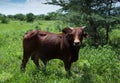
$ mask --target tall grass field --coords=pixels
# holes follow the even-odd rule
[[[23,21],[11,21],[7,24],[0,24],[0,83],[120,83],[120,61],[118,58],[119,55],[114,51],[112,47],[108,45],[102,46],[100,46],[96,48],[92,46],[87,45],[81,48],[79,54],[79,59],[78,61],[73,63],[71,69],[72,75],[68,77],[66,76],[66,72],[64,68],[64,65],[62,61],[57,59],[49,61],[45,71],[43,63],[40,61],[41,68],[40,70],[36,69],[36,67],[30,58],[27,64],[26,69],[26,70],[24,73],[20,71],[20,68],[23,54],[22,41],[23,36],[25,33],[26,32],[33,29],[39,29],[53,32],[58,33],[58,30],[56,30],[56,25],[55,21],[37,21],[32,23],[28,23]]]

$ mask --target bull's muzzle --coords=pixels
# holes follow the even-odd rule
[[[82,43],[78,40],[75,40],[73,43],[74,46],[80,46],[81,44]]]

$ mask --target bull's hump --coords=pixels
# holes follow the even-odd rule
[[[24,39],[28,39],[31,38],[37,34],[37,31],[35,30],[33,30],[28,32],[24,35]]]

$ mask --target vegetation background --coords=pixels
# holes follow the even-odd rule
[[[23,14],[10,15],[6,15],[0,14],[0,68],[0,83],[120,83],[120,6],[116,6],[114,5],[120,1],[118,0],[81,0],[48,0],[47,4],[59,5],[63,8],[56,12],[52,12],[47,14],[48,15],[34,15],[33,13],[29,13],[25,15]],[[83,43],[81,50],[80,48],[79,56],[79,60],[76,62],[72,64],[72,66],[71,70],[72,74],[69,78],[67,77],[66,76],[66,71],[65,73],[63,62],[59,60],[52,60],[47,64],[47,68],[45,72],[43,63],[40,61],[41,66],[41,70],[37,70],[35,66],[31,60],[28,62],[25,73],[20,72],[20,67],[22,59],[22,49],[23,51],[22,44],[22,39],[25,32],[34,29],[36,29],[48,31],[56,33],[59,33],[64,27],[69,26],[75,27],[79,26],[83,26],[85,25],[87,26],[86,30],[89,34],[89,38],[84,40]]]

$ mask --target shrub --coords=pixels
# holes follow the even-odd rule
[[[118,29],[114,29],[110,32],[109,37],[110,35],[110,44],[117,46],[120,45],[120,30]]]
[[[3,23],[7,24],[9,21],[9,19],[5,16],[4,15],[1,19],[1,23]]]
[[[26,15],[26,21],[29,22],[33,22],[35,18],[34,14],[30,13]]]
[[[106,46],[101,47],[103,46],[99,46],[96,50],[96,48],[87,46],[80,50],[80,63],[78,63],[79,65],[84,62],[81,61],[85,60],[84,61],[86,60],[88,65],[89,62],[89,66],[86,66],[82,68],[83,76],[84,77],[81,77],[85,79],[81,81],[87,81],[87,82],[89,81],[90,83],[91,79],[93,83],[119,83],[120,79],[119,81],[120,72],[119,74],[120,71],[119,69],[120,67],[120,62],[118,60],[117,54],[113,51],[111,46],[105,45]],[[78,66],[80,69],[78,70],[81,70],[81,68],[82,67]],[[86,78],[89,77],[91,78]],[[85,71],[86,70],[88,71]]]

